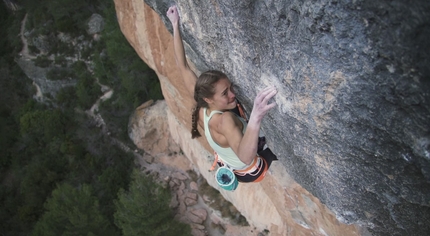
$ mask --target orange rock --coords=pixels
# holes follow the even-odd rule
[[[141,58],[157,73],[168,108],[166,111],[167,115],[158,122],[168,122],[168,128],[172,137],[202,176],[206,178],[210,185],[217,188],[212,172],[208,172],[213,161],[212,150],[203,137],[193,141],[190,136],[192,99],[183,84],[176,66],[173,51],[172,35],[168,32],[158,14],[140,0],[115,0],[118,20],[122,31]],[[228,192],[220,190],[221,194],[235,206],[247,219],[248,223],[261,231],[269,230],[271,235],[360,235],[360,227],[353,225],[347,225],[338,221],[333,213],[323,204],[305,189],[295,182],[288,174],[282,165],[274,163],[265,179],[259,184],[240,184],[236,192]],[[188,212],[187,217],[193,222],[203,222],[201,218]]]

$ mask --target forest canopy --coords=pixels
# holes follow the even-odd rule
[[[164,229],[173,229],[183,235],[189,235],[189,227],[175,221],[167,201],[170,193],[148,177],[140,176],[135,169],[133,154],[126,152],[113,143],[110,134],[128,145],[132,145],[127,136],[128,117],[136,106],[150,99],[162,99],[161,89],[156,75],[136,54],[118,28],[113,0],[86,1],[82,0],[22,0],[17,2],[21,9],[14,11],[8,9],[5,4],[0,4],[0,34],[8,36],[0,38],[0,126],[1,130],[0,141],[0,175],[1,179],[0,198],[0,227],[2,235],[131,235],[126,229],[140,230],[143,226],[147,232],[159,232],[151,235],[167,234]],[[25,28],[28,37],[43,35],[50,37],[62,32],[91,42],[91,46],[81,49],[60,41],[52,40],[48,51],[41,53],[35,46],[30,46],[30,53],[36,56],[35,64],[48,69],[47,79],[57,81],[76,80],[75,86],[64,87],[55,96],[44,94],[45,102],[38,102],[33,97],[35,90],[30,80],[15,62],[22,48],[20,37],[21,22],[26,14],[28,18]],[[104,117],[109,134],[105,133],[84,111],[90,108],[102,94],[99,83],[107,85],[115,91],[113,97],[101,104],[99,112]],[[89,17],[95,13],[102,15],[106,24],[97,42],[86,32]],[[159,208],[163,221],[153,223],[147,215],[123,214],[127,207],[151,210]],[[151,198],[140,198],[134,186],[143,184],[151,194]],[[79,60],[72,63],[67,58],[80,54]],[[142,224],[134,224],[133,217],[137,217]],[[126,201],[127,195],[134,196]]]

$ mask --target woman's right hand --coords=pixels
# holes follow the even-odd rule
[[[275,102],[268,104],[269,100],[277,94],[277,89],[273,86],[269,86],[264,89],[258,93],[254,101],[254,104],[251,116],[255,116],[252,118],[254,118],[259,122],[261,122],[262,118],[266,115],[269,110],[275,106],[277,106]]]
[[[166,14],[169,19],[170,20],[172,24],[174,24],[178,23],[179,19],[179,16],[178,11],[176,6],[171,6],[168,10]]]
[[[242,162],[246,164],[251,164],[254,159],[258,149],[257,143],[261,126],[261,121],[268,111],[276,105],[274,102],[269,104],[269,100],[276,95],[277,91],[274,86],[269,86],[271,87],[267,87],[258,93],[254,101],[254,105],[250,117],[245,133],[244,132],[243,137],[240,129],[239,131],[236,124],[235,126],[236,128],[225,127],[225,123],[221,125],[226,128],[221,132],[226,138],[229,145],[233,150]],[[230,124],[234,123],[232,120]],[[238,136],[242,136],[238,138]]]

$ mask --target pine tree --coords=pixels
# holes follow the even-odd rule
[[[173,213],[168,205],[171,197],[170,192],[156,183],[152,178],[145,176],[135,170],[132,175],[133,180],[128,191],[121,189],[118,195],[118,199],[115,203],[117,210],[114,215],[115,219],[115,223],[122,231],[124,236],[150,235],[155,236],[161,235],[165,236],[170,235],[190,235],[190,230],[189,226],[178,222],[174,220]]]
[[[52,193],[52,198],[48,199],[45,205],[46,211],[36,224],[33,233],[36,236],[41,235],[45,236],[68,235],[112,235],[113,232],[108,221],[100,212],[97,198],[93,196],[91,186],[85,184],[78,189],[66,183],[65,183],[58,186]]]

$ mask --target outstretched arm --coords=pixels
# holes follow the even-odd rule
[[[179,14],[176,6],[172,6],[167,10],[167,15],[172,24],[173,28],[174,46],[174,51],[176,63],[186,86],[189,92],[192,97],[194,96],[194,88],[196,83],[197,77],[194,72],[190,68],[186,59],[185,52],[179,27]]]

